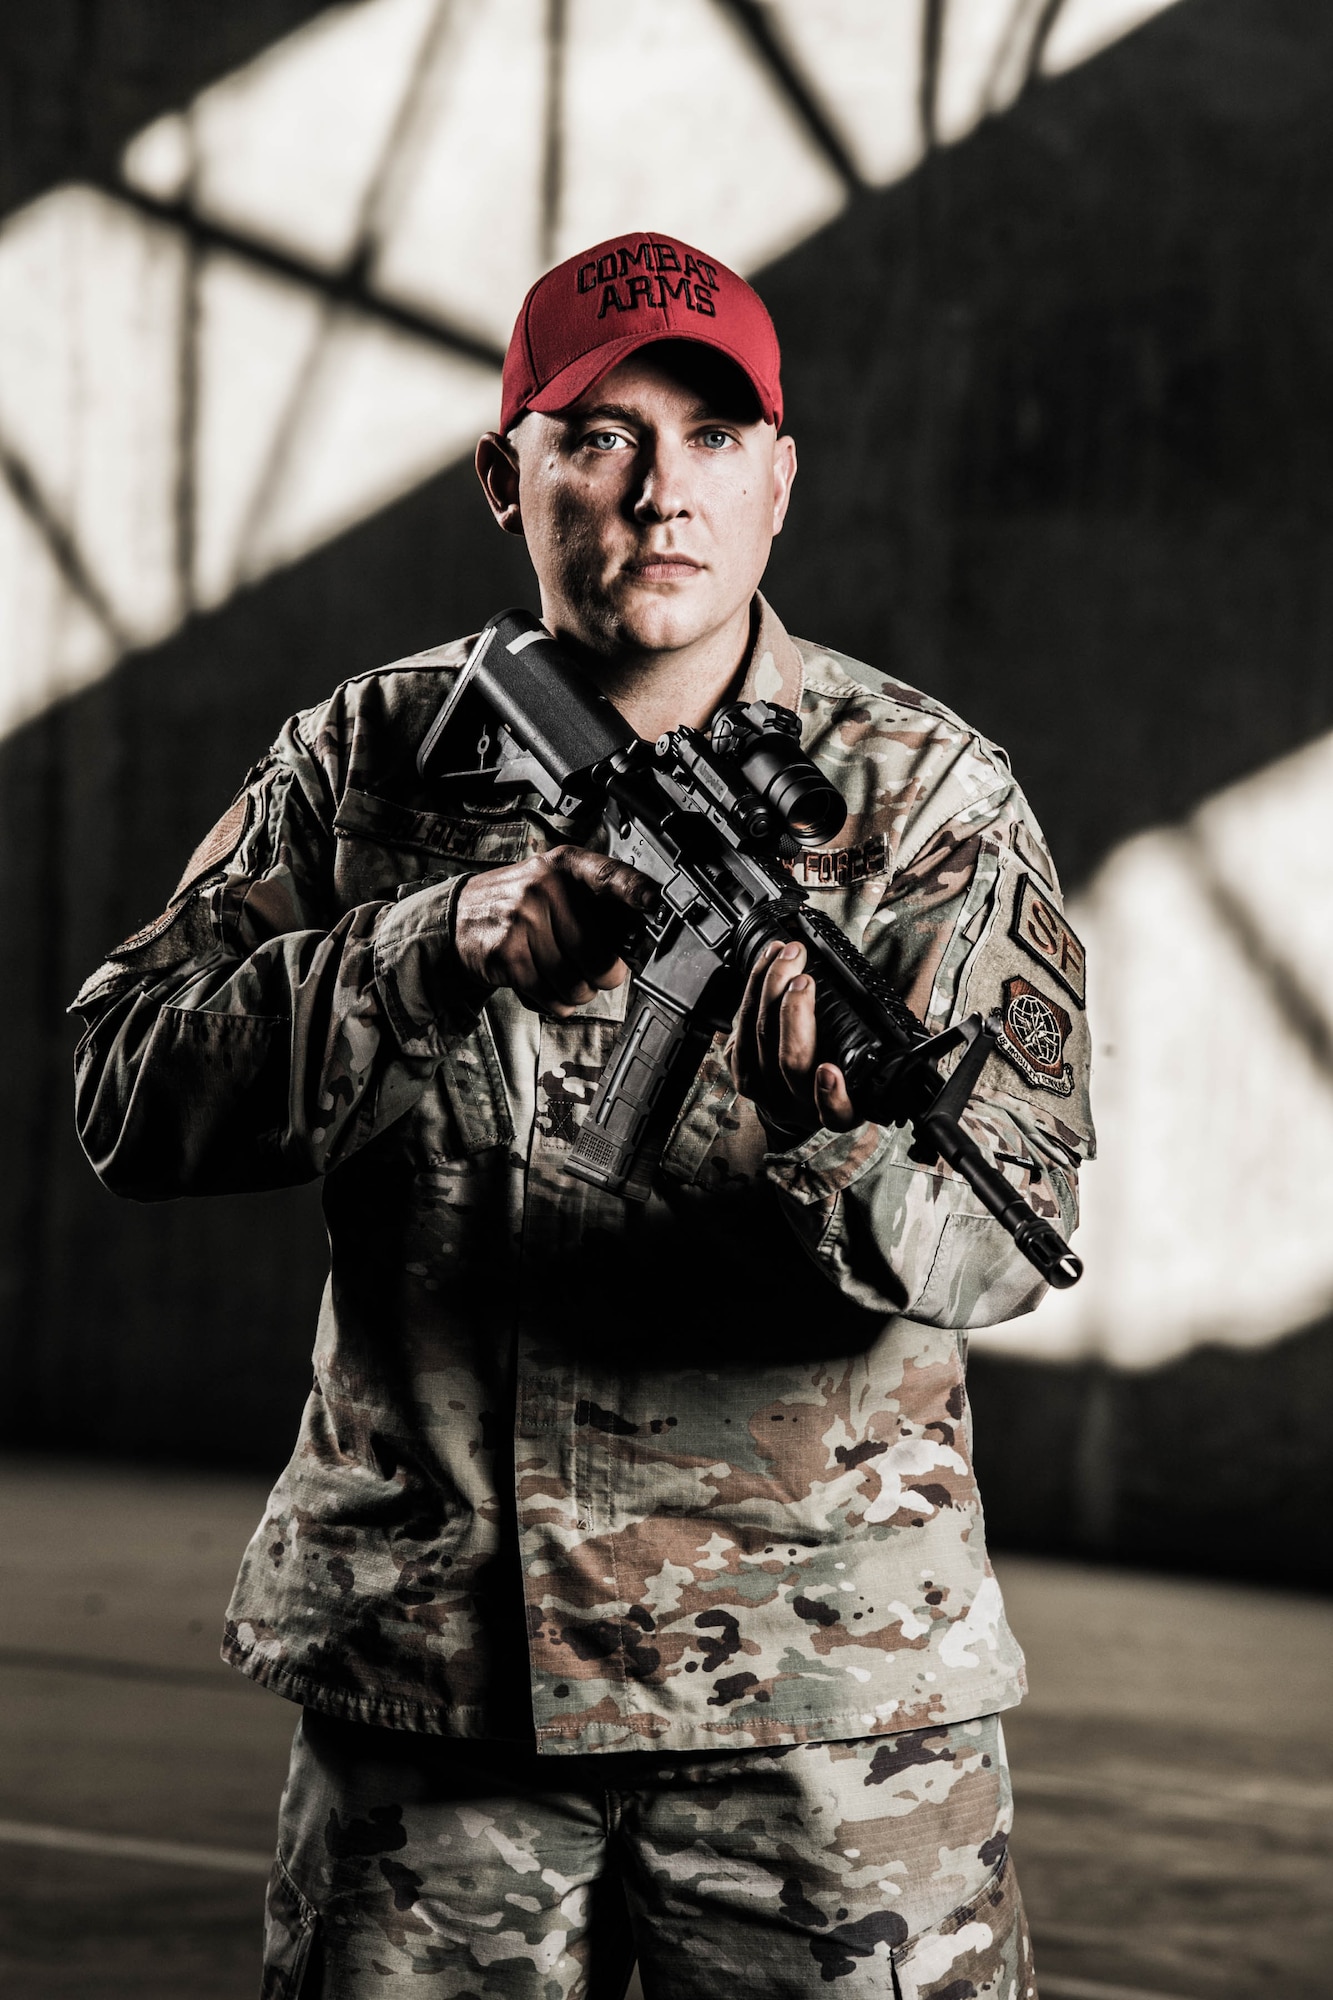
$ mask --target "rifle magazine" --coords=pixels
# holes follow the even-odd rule
[[[688,1013],[651,988],[634,981],[624,1028],[613,1050],[568,1162],[568,1171],[584,1181],[631,1201],[644,1202],[650,1194],[654,1172],[711,1034],[692,1025]]]

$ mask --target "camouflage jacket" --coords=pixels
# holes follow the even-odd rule
[[[291,722],[192,861],[165,915],[115,951],[79,994],[78,1116],[85,1149],[108,1187],[140,1200],[268,1187],[322,1176],[332,1260],[298,1444],[243,1561],[226,1628],[224,1656],[259,1682],[330,1714],[426,1732],[532,1739],[545,1751],[740,1747],[913,1729],[1011,1706],[1023,1691],[1022,1665],[985,1552],[963,1382],[966,1330],[1028,1311],[1042,1292],[1035,1274],[947,1167],[913,1163],[903,1130],[868,1126],[772,1151],[750,1103],[736,1098],[720,1036],[700,1067],[646,1208],[600,1193],[561,1170],[624,1008],[625,988],[558,1022],[471,982],[452,953],[450,905],[465,875],[539,850],[545,834],[493,804],[449,810],[417,780],[412,757],[469,645],[459,641],[365,675]],[[934,1026],[976,1009],[1004,1008],[1011,1061],[991,1059],[966,1121],[975,1139],[1044,1214],[1075,1222],[1074,1169],[1091,1147],[1081,960],[1040,834],[1001,754],[941,706],[853,661],[789,637],[763,602],[744,692],[800,711],[806,750],[846,793],[850,818],[835,848],[797,863],[797,876]]]

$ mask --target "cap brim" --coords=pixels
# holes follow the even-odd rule
[[[525,402],[523,408],[545,414],[557,414],[573,405],[599,380],[630,355],[650,345],[666,342],[687,342],[719,352],[732,362],[753,388],[763,419],[777,426],[781,424],[781,407],[775,408],[769,395],[743,357],[724,341],[695,334],[665,329],[656,332],[621,336],[603,343],[556,374],[544,387]]]

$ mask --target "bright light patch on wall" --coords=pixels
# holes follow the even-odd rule
[[[160,472],[174,460],[181,388],[177,366],[183,250],[171,230],[143,227],[114,201],[88,190],[53,196],[22,212],[0,235],[0,437],[28,468],[42,500],[67,524],[95,590],[111,606],[118,629],[138,641],[162,631],[179,608],[172,495]]]
[[[1252,1347],[1321,1316],[1333,1305],[1333,856],[1324,832],[1333,785],[1332,735],[1230,788],[1198,811],[1184,827],[1141,835],[1114,852],[1070,915],[1089,950],[1089,1009],[1096,1039],[1093,1092],[1101,1155],[1083,1176],[1085,1220],[1077,1241],[1088,1271],[1074,1291],[1049,1297],[1034,1317],[977,1337],[996,1351],[1055,1359],[1093,1353],[1130,1367],[1164,1361],[1206,1341]]]
[[[196,603],[206,607],[223,602],[233,589],[303,555],[468,451],[496,414],[495,371],[387,327],[349,309],[331,310],[305,288],[251,269],[232,257],[209,257],[199,289],[201,360],[198,401]]]
[[[660,228],[705,248],[745,271],[788,251],[830,220],[844,204],[843,186],[725,13],[707,0],[673,0],[670,6],[625,5],[625,0],[569,0],[569,37],[565,60],[566,154],[562,177],[557,255],[566,255],[624,228]]]
[[[547,0],[465,0],[453,9],[427,72],[420,78],[414,115],[406,121],[397,155],[386,177],[373,275],[377,290],[431,310],[503,347],[523,296],[540,267],[546,142],[547,53],[542,32]]]
[[[944,12],[936,117],[936,132],[943,143],[958,143],[990,112],[1003,108],[1021,86],[1039,10],[1015,0],[951,0]]]
[[[298,399],[328,315],[319,294],[224,255],[210,256],[200,277],[196,307],[199,350],[198,412],[195,445],[197,472],[196,531],[194,562],[195,601],[202,609],[219,605],[243,582],[263,571],[257,546],[265,530],[286,461],[287,416]]]
[[[7,553],[4,618],[11,636],[0,694],[0,727],[10,727],[92,673],[101,672],[127,645],[148,643],[175,625],[183,604],[178,494],[175,479],[183,398],[179,357],[184,251],[177,232],[144,224],[114,200],[81,187],[54,193],[17,214],[0,231],[0,460],[6,473]]]
[[[1179,0],[1063,0],[1044,51],[1042,69],[1045,75],[1059,74],[1095,57],[1120,39],[1139,28]]]
[[[1048,0],[948,0],[938,13],[937,67],[932,86],[923,69],[928,23],[923,0],[766,0],[766,13],[846,143],[863,179],[879,186],[910,173],[923,156],[928,122],[938,143],[957,144],[986,117],[1007,110],[1033,74],[1052,74],[1072,67],[1104,49],[1177,0],[1065,0],[1047,35]]]
[[[906,175],[919,163],[924,147],[921,99],[922,0],[770,0],[768,11],[781,38],[812,83],[867,183],[881,186]]]
[[[332,330],[308,385],[306,419],[293,439],[252,557],[261,571],[295,559],[472,450],[479,435],[496,421],[496,381],[493,371],[356,316],[342,316]]]
[[[124,178],[128,184],[164,202],[173,202],[183,197],[190,186],[195,158],[195,135],[192,119],[184,114],[173,112],[160,117],[138,134],[126,147],[122,160]]]
[[[0,722],[12,730],[53,704],[111,669],[123,648],[109,627],[69,584],[51,558],[43,536],[6,481],[0,483],[0,658],[4,663]]]
[[[353,253],[359,239],[365,205],[437,8],[437,0],[362,0],[360,5],[334,7],[198,97],[191,108],[188,138],[174,147],[187,172],[175,192],[189,193],[198,212],[296,252],[313,263],[335,269]],[[129,181],[159,195],[172,141],[152,129],[126,151],[124,166]]]

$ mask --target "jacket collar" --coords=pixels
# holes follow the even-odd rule
[[[803,662],[799,651],[780,620],[761,593],[757,593],[753,604],[756,615],[754,636],[743,681],[738,698],[743,703],[766,700],[800,713],[803,685]]]

